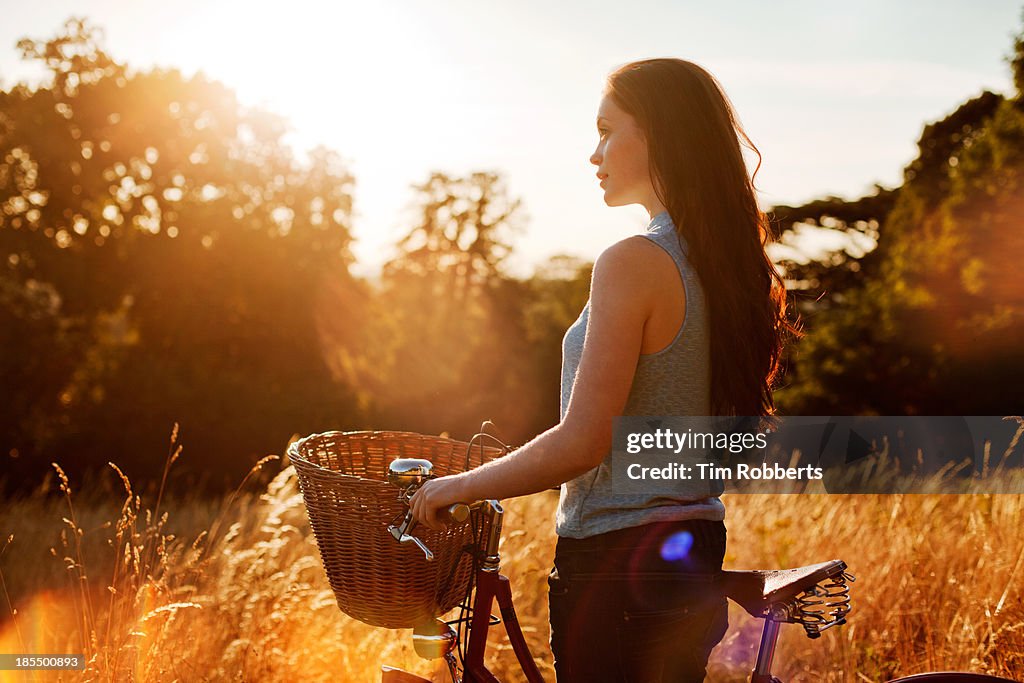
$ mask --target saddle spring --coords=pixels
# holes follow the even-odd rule
[[[851,610],[849,582],[855,581],[855,577],[850,573],[843,571],[830,577],[824,582],[817,584],[806,590],[787,605],[779,611],[773,608],[773,617],[780,621],[802,624],[808,637],[813,639],[819,637],[821,632],[833,626],[847,623],[845,617]]]

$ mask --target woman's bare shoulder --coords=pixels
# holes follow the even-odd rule
[[[650,240],[640,235],[633,235],[622,239],[606,248],[599,256],[595,265],[603,259],[609,261],[642,263],[650,259],[652,254],[664,250]]]
[[[627,296],[632,299],[635,305],[639,304],[642,310],[650,310],[664,279],[662,264],[655,265],[659,257],[656,252],[661,252],[667,258],[662,249],[642,236],[635,235],[623,239],[609,246],[599,255],[594,264],[591,286],[592,299],[595,294],[613,292]]]
[[[598,257],[594,266],[595,275],[599,269],[612,273],[628,274],[638,281],[645,283],[655,290],[662,286],[665,280],[670,277],[677,279],[675,263],[670,255],[661,246],[641,235],[633,235],[622,239],[606,248]]]

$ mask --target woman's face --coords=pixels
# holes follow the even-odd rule
[[[601,100],[597,117],[599,142],[589,161],[598,167],[597,174],[601,181],[605,203],[609,206],[622,206],[637,203],[642,204],[654,215],[661,206],[655,194],[648,167],[648,147],[642,133],[632,116],[618,107],[607,93]]]

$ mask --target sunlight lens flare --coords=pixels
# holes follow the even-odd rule
[[[660,548],[660,554],[663,559],[670,562],[677,562],[686,559],[693,545],[694,541],[692,533],[688,531],[679,531],[669,536],[662,544]]]

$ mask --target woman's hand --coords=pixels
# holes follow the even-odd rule
[[[426,481],[419,487],[410,500],[410,508],[417,522],[433,530],[443,530],[446,525],[438,514],[442,509],[458,502],[473,502],[464,499],[464,474],[440,477]]]

